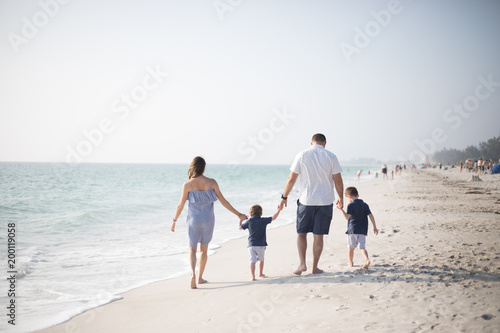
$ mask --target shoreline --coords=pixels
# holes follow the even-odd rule
[[[94,166],[75,171],[75,176],[79,179],[70,190],[61,184],[70,184],[71,173],[64,173],[56,164],[28,164],[3,165],[7,175],[12,175],[10,185],[23,184],[23,180],[34,176],[33,190],[25,195],[34,199],[24,210],[13,210],[12,220],[20,223],[23,227],[22,237],[25,241],[19,252],[22,269],[18,274],[23,294],[19,315],[25,319],[14,328],[20,331],[33,331],[63,322],[92,308],[106,304],[120,297],[124,292],[189,271],[186,241],[188,232],[171,233],[165,218],[178,202],[178,187],[170,185],[184,183],[183,168],[130,167],[126,165],[116,166]],[[227,182],[227,192],[234,206],[244,210],[255,198],[264,208],[264,213],[272,211],[276,204],[275,199],[289,172],[287,167],[272,168],[259,167],[248,169],[253,172],[262,171],[260,177],[243,177],[244,172],[220,178]],[[234,227],[234,217],[220,205],[216,205],[217,224],[211,248],[237,237],[245,237],[245,233]],[[119,181],[132,175],[150,180],[142,184],[131,182],[127,191],[118,188]],[[291,222],[292,209],[285,212],[270,227]],[[4,205],[8,207],[19,201],[14,192],[7,190]],[[81,194],[81,198],[60,203],[58,198],[72,198]],[[104,176],[108,172],[119,176],[112,179]],[[213,172],[220,175],[223,169],[212,168]],[[0,330],[12,326],[2,322]],[[130,207],[119,209],[126,202],[131,203]],[[51,242],[44,243],[44,235],[51,238]],[[245,188],[249,190],[241,192],[238,188]],[[173,178],[162,176],[170,173]],[[185,222],[178,226],[185,229]],[[89,181],[93,186],[84,186]]]
[[[500,193],[498,176],[483,175],[484,182],[466,182],[472,174],[435,170],[418,170],[413,173],[409,171],[391,181],[378,180],[356,184],[361,198],[369,204],[381,233],[375,237],[370,229],[367,244],[372,265],[370,270],[358,269],[363,260],[358,250],[355,254],[355,268],[348,267],[344,233],[346,222],[336,208],[329,237],[325,237],[325,246],[320,262],[324,274],[295,276],[291,273],[298,263],[295,227],[293,223],[268,230],[268,245],[264,271],[268,278],[250,282],[249,265],[246,248],[246,236],[225,242],[208,261],[205,276],[209,283],[200,285],[196,290],[189,290],[189,274],[152,283],[121,294],[121,299],[87,311],[65,322],[37,332],[89,332],[136,331],[161,332],[168,330],[195,332],[237,331],[248,332],[265,330],[282,331],[327,331],[333,329],[350,332],[366,329],[390,331],[455,330],[495,332],[500,323],[498,311],[500,268],[495,262],[499,257],[497,239],[500,221],[500,206],[494,198]],[[307,263],[311,265],[311,237],[308,237]],[[307,318],[297,323],[297,316],[304,312]],[[476,197],[482,194],[489,196],[488,200]],[[294,204],[285,209],[294,210]],[[467,228],[464,234],[460,228]]]
[[[79,316],[84,315],[88,312],[96,311],[99,312],[99,308],[103,307],[115,302],[123,300],[123,295],[138,289],[146,287],[152,284],[170,281],[170,280],[184,277],[185,279],[189,280],[189,265],[186,258],[186,265],[184,270],[166,277],[151,281],[145,282],[139,285],[130,288],[119,293],[114,296],[114,299],[102,304],[82,311],[74,315],[67,319],[43,328],[39,328],[35,330],[29,330],[32,332],[40,332],[66,323]],[[211,258],[217,254],[219,250],[229,242],[244,240],[246,245],[248,236],[248,232],[242,231],[242,235],[224,239],[223,240],[210,245],[208,257]],[[285,228],[291,225],[295,226],[295,221],[295,220],[274,226],[271,224],[267,227],[268,233],[272,230]],[[374,177],[366,179],[362,179],[358,181],[348,178],[348,182],[367,183],[373,182],[377,180]],[[170,254],[178,256],[183,255],[188,256],[188,251],[186,251],[173,254]],[[292,209],[293,213],[293,217],[295,217],[295,203]],[[278,219],[284,219],[284,214],[282,213]],[[355,171],[351,171],[353,174]],[[91,313],[90,316],[94,316]]]

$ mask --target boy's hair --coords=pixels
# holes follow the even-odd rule
[[[347,195],[352,196],[359,196],[357,189],[354,187],[348,187],[347,189],[346,187],[345,193],[346,197]]]
[[[250,215],[253,216],[261,216],[262,214],[262,207],[259,205],[253,205],[250,209]]]

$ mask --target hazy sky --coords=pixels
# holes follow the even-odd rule
[[[220,0],[127,0],[116,1],[74,0],[0,0],[0,161],[187,163],[196,155],[203,155],[211,163],[290,164],[298,151],[308,147],[312,134],[320,132],[327,136],[327,147],[342,160],[364,157],[382,159],[416,159],[424,153],[443,148],[463,148],[500,134],[500,1],[416,1]]]

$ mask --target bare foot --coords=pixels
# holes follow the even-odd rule
[[[324,271],[318,268],[314,269],[313,268],[312,274],[320,274],[324,272]]]
[[[198,280],[198,284],[208,283],[207,282],[207,280],[205,280],[200,277]]]
[[[266,278],[268,277],[264,274],[260,274],[259,277],[262,278]]]
[[[353,267],[353,262],[348,262],[349,267]]]
[[[255,277],[253,277],[252,276],[251,281],[256,281]]]
[[[292,273],[296,275],[301,275],[302,273],[303,272],[307,270],[308,269],[304,266],[300,266],[296,269],[298,270],[296,270]]]
[[[366,261],[365,264],[360,268],[364,269],[368,269],[370,264],[370,261]]]
[[[196,283],[196,278],[197,277],[193,276],[191,278],[191,289],[195,289],[197,288]]]

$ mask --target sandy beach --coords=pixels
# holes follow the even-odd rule
[[[151,284],[123,294],[123,299],[86,312],[62,324],[40,331],[48,333],[65,332],[359,332],[500,332],[500,193],[500,176],[484,175],[481,182],[468,182],[471,174],[438,170],[419,170],[412,172],[408,171],[390,181],[380,179],[357,185],[361,198],[370,205],[380,231],[376,237],[370,227],[366,245],[372,262],[369,270],[360,269],[363,259],[360,251],[355,252],[354,267],[347,266],[346,222],[337,209],[319,266],[326,273],[315,275],[308,272],[300,276],[291,274],[298,263],[295,224],[268,230],[268,245],[264,270],[268,277],[251,283],[245,237],[224,244],[209,260],[204,277],[209,281],[195,290],[189,289],[189,277],[184,276]],[[312,235],[310,236],[307,258],[311,266]],[[295,210],[295,203],[285,209]]]

